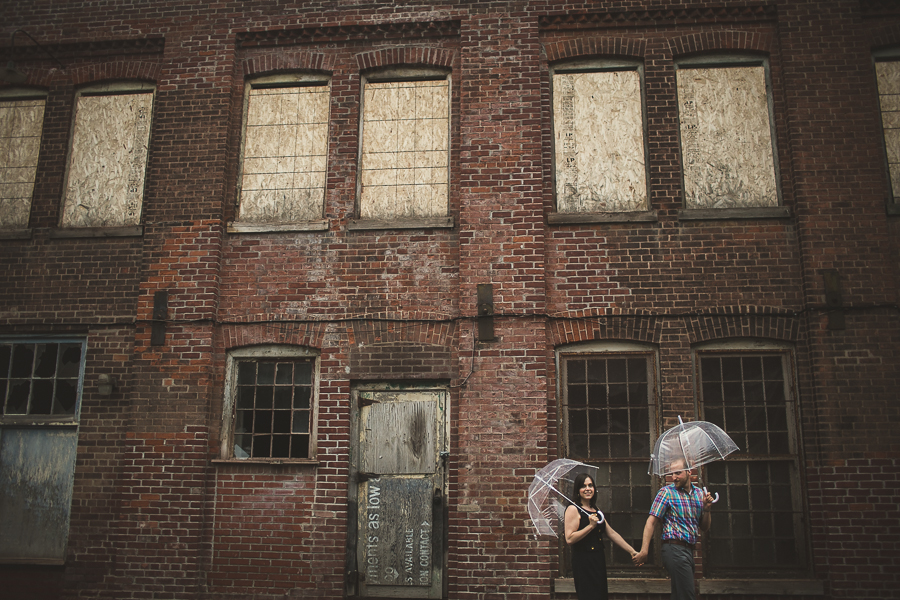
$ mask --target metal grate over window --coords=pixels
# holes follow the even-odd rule
[[[652,499],[651,479],[647,472],[647,462],[650,452],[650,403],[649,358],[645,356],[572,356],[564,358],[565,402],[567,429],[568,457],[597,467],[597,489],[598,507],[609,516],[611,525],[626,539],[639,543]],[[631,566],[630,557],[609,542],[607,552],[611,566]]]
[[[310,450],[310,428],[313,374],[313,364],[311,360],[274,360],[237,360],[237,380],[235,404],[234,437],[234,452],[236,458],[308,458]]]
[[[723,462],[712,463],[706,466],[707,483],[724,500],[716,505],[717,518],[709,533],[708,559],[712,570],[729,571],[799,569],[802,565],[803,554],[801,516],[795,497],[797,459],[792,449],[784,355],[779,354],[733,354],[702,357],[700,361],[703,418],[722,427],[738,445],[739,451]]]
[[[2,401],[2,412],[3,416],[34,415],[75,416],[82,354],[82,343],[48,343],[0,343],[0,397]]]

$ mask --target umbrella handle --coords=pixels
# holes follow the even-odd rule
[[[715,493],[712,503],[715,503],[719,501],[719,494],[717,493]],[[708,495],[709,493],[706,487],[703,488],[704,494]]]

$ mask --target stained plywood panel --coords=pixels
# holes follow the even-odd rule
[[[24,228],[28,226],[40,145],[45,103],[44,99],[0,101],[0,229],[11,229]]]
[[[362,409],[361,419],[362,453],[360,461],[360,470],[366,473],[391,474],[434,473],[436,466],[436,444],[434,424],[437,413],[437,398],[427,397],[415,401],[408,392],[402,395],[403,401],[395,401],[390,392],[379,392],[374,394],[378,400],[373,404]]]
[[[364,575],[366,586],[432,586],[433,561],[432,482],[431,478],[382,478],[366,481],[360,488],[360,506],[365,507],[360,516],[360,530],[365,532],[363,537],[360,570]]]
[[[553,75],[557,211],[565,213],[642,211],[647,209],[647,193],[640,77],[637,71],[614,71],[610,72],[569,73]]]
[[[72,145],[69,161],[62,225],[68,227],[110,227],[136,225],[140,222],[147,158],[153,95],[148,92],[114,95],[80,96],[77,103]]]
[[[900,61],[876,62],[876,71],[881,110],[884,138],[894,202],[900,202]]]
[[[328,86],[310,86],[251,89],[249,96],[243,155],[239,221],[253,223],[287,223],[319,219],[322,215],[325,189],[329,91]]]
[[[392,217],[424,217],[445,216],[448,211],[449,107],[449,82],[445,80],[431,81],[381,82],[366,83],[364,96],[362,145],[360,216],[365,219]]]
[[[778,206],[778,201],[764,68],[760,66],[713,68],[686,68],[677,70],[677,82],[686,208],[741,208]]]

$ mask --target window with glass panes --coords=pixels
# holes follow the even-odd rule
[[[313,378],[313,359],[284,358],[280,359],[241,359],[235,361],[237,376],[235,386],[233,432],[234,458],[309,458],[310,454]]]
[[[64,564],[66,554],[73,486],[86,342],[79,338],[20,338],[16,339],[0,339],[0,562],[9,563]]]
[[[562,401],[565,434],[564,438],[566,457],[596,466],[598,470],[596,485],[598,506],[609,517],[617,532],[633,543],[639,543],[653,497],[652,483],[647,471],[647,462],[650,454],[653,386],[650,354],[593,354],[561,355]],[[630,557],[609,542],[607,553],[611,566],[631,566]]]
[[[804,566],[804,536],[797,486],[799,464],[793,437],[794,421],[791,399],[789,355],[782,352],[716,352],[699,354],[699,370],[702,418],[723,428],[740,448],[726,460],[708,464],[705,468],[705,484],[720,495],[722,501],[717,504],[715,524],[708,533],[708,549],[704,558],[711,573],[722,574],[751,571],[798,570]]]

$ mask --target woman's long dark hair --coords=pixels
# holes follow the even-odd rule
[[[593,478],[587,473],[581,472],[574,478],[574,486],[571,498],[572,502],[577,506],[581,506],[581,500],[580,491],[586,479],[590,478],[595,487],[595,491],[589,502],[591,508],[597,510],[596,501],[597,494],[596,489],[596,483]]]

